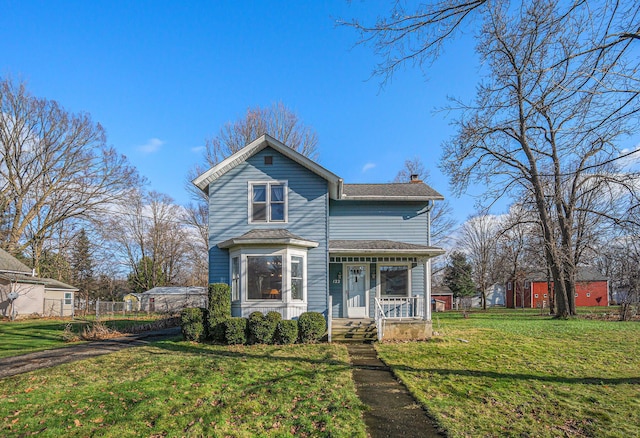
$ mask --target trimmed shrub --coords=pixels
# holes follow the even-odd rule
[[[249,343],[268,344],[274,343],[274,336],[278,321],[281,320],[280,314],[276,312],[270,312],[266,316],[259,312],[252,312],[249,316]]]
[[[186,308],[181,311],[180,318],[180,324],[182,333],[184,340],[197,342],[205,338],[205,320],[207,309],[203,308]]]
[[[282,317],[280,313],[275,311],[271,311],[266,314],[266,318],[270,320],[269,321],[277,323],[282,320]]]
[[[280,320],[277,324],[275,337],[278,343],[283,344],[291,344],[295,343],[298,338],[298,322],[294,320]]]
[[[304,343],[313,343],[319,341],[324,335],[326,331],[326,321],[323,315],[317,312],[306,312],[301,314],[298,320],[298,328],[300,341]]]
[[[245,344],[247,343],[247,330],[248,322],[247,318],[237,317],[233,317],[228,319],[223,323],[226,343],[230,345]]]
[[[231,305],[230,286],[224,283],[215,283],[208,286],[208,316],[206,322],[208,338],[218,342],[225,342],[225,323],[227,319],[231,318]]]

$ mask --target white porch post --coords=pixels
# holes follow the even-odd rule
[[[431,321],[431,266],[431,260],[430,258],[425,261],[424,266],[424,320]]]

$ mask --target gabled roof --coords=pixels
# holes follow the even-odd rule
[[[218,247],[223,249],[245,245],[287,245],[304,247],[309,248],[314,248],[318,246],[318,242],[309,240],[294,234],[285,229],[253,229],[243,235],[218,243]]]
[[[210,183],[214,181],[237,166],[267,147],[271,147],[278,152],[301,165],[326,180],[329,185],[329,195],[334,199],[338,199],[342,189],[342,179],[310,159],[272,137],[266,134],[263,135],[193,180],[193,184],[208,194]]]
[[[33,271],[30,268],[13,256],[6,251],[0,248],[0,271],[23,272],[29,274]]]
[[[4,250],[0,248],[0,278],[12,282],[28,284],[40,284],[45,286],[45,289],[54,290],[62,290],[77,291],[78,289],[65,283],[54,279],[37,277],[33,275],[35,271],[34,271]]]
[[[444,200],[443,196],[425,183],[421,182],[412,182],[408,183],[365,184],[344,184],[342,200],[392,200],[415,201]]]
[[[388,254],[424,256],[432,257],[444,254],[444,250],[436,247],[386,240],[330,240],[329,247],[330,254]]]
[[[60,281],[53,279],[36,277],[31,275],[30,273],[4,272],[0,271],[0,278],[12,282],[23,284],[36,284],[43,285],[48,290],[79,291],[76,287],[72,286]]]
[[[442,286],[438,286],[432,287],[431,291],[431,295],[453,295],[453,293],[449,287],[444,285]]]

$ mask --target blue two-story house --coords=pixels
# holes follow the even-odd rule
[[[340,177],[268,135],[264,135],[193,180],[194,184],[209,195],[209,280],[213,283],[228,283],[231,287],[233,316],[247,316],[254,311],[278,311],[285,319],[292,319],[307,311],[316,311],[335,318],[415,317],[430,321],[430,284],[430,258],[443,254],[443,250],[429,245],[430,212],[434,201],[444,198],[423,182],[376,184],[344,184]]]

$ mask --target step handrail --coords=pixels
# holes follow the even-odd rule
[[[378,341],[382,341],[384,337],[384,330],[386,322],[386,316],[383,309],[379,298],[375,297],[374,299],[376,305],[375,320],[377,331]]]

